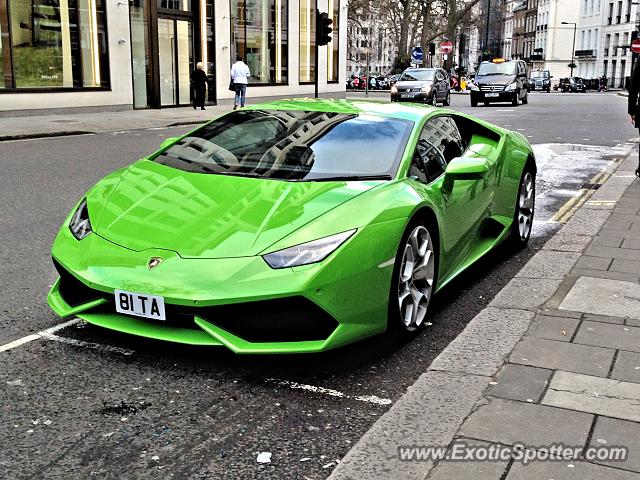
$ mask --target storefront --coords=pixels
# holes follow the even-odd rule
[[[190,76],[197,62],[203,62],[208,76],[207,104],[230,103],[234,94],[228,91],[229,71],[236,55],[241,55],[251,70],[249,98],[313,95],[315,55],[319,54],[319,87],[322,94],[330,96],[344,96],[343,81],[345,69],[346,0],[0,0],[0,111],[11,112],[47,109],[84,107],[98,109],[160,108],[189,105],[193,97]],[[333,41],[326,47],[314,48],[316,9],[330,12],[334,20]]]

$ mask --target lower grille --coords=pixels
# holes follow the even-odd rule
[[[60,276],[59,291],[63,299],[69,306],[74,307],[102,298],[104,298],[108,295],[103,292],[90,288],[79,280],[64,268],[60,263],[53,259],[54,265]]]

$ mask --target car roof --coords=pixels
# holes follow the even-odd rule
[[[436,109],[430,106],[422,105],[411,105],[398,102],[386,103],[363,101],[358,100],[354,101],[339,99],[325,99],[297,98],[280,100],[265,103],[253,104],[242,109],[247,110],[294,110],[327,112],[351,114],[365,114],[376,115],[391,118],[397,118],[417,122],[435,113],[447,112],[443,109]]]

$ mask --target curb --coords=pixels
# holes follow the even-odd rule
[[[529,327],[537,312],[558,303],[556,292],[569,280],[568,275],[583,251],[606,222],[615,206],[634,179],[614,174],[633,152],[631,146],[618,160],[611,163],[605,173],[609,178],[554,236],[546,243],[496,296],[491,303],[471,320],[461,334],[452,341],[436,358],[427,370],[360,439],[345,456],[329,478],[334,479],[386,478],[425,479],[435,465],[432,461],[406,462],[398,459],[398,446],[448,446],[468,416],[484,402],[483,394]]]

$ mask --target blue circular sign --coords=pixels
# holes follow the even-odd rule
[[[422,63],[424,57],[424,53],[422,47],[417,46],[412,49],[411,54],[411,58],[413,63]]]

